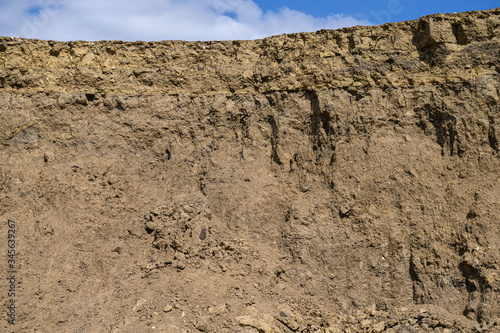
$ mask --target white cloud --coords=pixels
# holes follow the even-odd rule
[[[138,1],[116,0],[17,0],[0,2],[0,35],[30,38],[62,40],[144,40],[148,41],[177,39],[184,40],[216,40],[255,39],[277,34],[337,28],[356,25],[367,25],[371,22],[358,20],[341,14],[320,18],[287,8],[264,12],[253,0],[144,0]]]

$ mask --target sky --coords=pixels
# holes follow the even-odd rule
[[[341,0],[304,1],[292,0],[284,1],[272,0],[100,0],[0,0],[0,36],[32,38],[64,41],[75,40],[119,40],[134,41],[187,40],[191,41],[256,39],[286,33],[315,31],[322,29],[331,29],[359,25],[373,25],[415,19],[427,14],[456,12],[488,9],[500,7],[500,1],[424,0]]]

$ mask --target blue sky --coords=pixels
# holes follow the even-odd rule
[[[0,36],[5,36],[59,40],[143,40],[147,41],[164,40],[214,40],[255,39],[278,34],[338,28],[357,25],[370,25],[415,19],[428,14],[440,12],[454,12],[494,8],[500,5],[497,1],[470,1],[389,0],[377,1],[335,0],[321,1],[235,0],[29,0],[0,0]]]
[[[351,0],[338,1],[334,0],[325,1],[273,0],[258,0],[254,1],[264,10],[273,10],[284,6],[316,16],[323,16],[334,13],[342,13],[350,15],[358,19],[366,19],[375,24],[380,24],[388,22],[395,22],[407,20],[413,20],[425,15],[437,13],[447,13],[489,9],[500,7],[500,1],[481,1],[462,0],[452,1],[446,0],[442,1],[438,0],[393,0],[373,1],[365,0],[361,1]]]

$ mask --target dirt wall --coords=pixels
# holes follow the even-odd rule
[[[8,219],[16,223],[16,325],[8,325],[8,280],[2,277],[2,331],[28,332],[412,332],[493,331],[500,326],[500,138],[500,9],[486,11],[426,16],[417,21],[277,36],[255,41],[207,42],[63,42],[0,38],[0,238],[8,240]],[[0,265],[8,271],[7,258]]]

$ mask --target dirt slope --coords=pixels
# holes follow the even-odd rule
[[[277,36],[255,41],[213,42],[61,42],[0,38],[0,234],[3,254],[7,251],[8,220],[16,222],[16,325],[7,324],[8,280],[4,275],[0,281],[2,306],[0,332],[424,332],[491,331],[500,330],[500,8],[488,11],[426,16],[417,21]],[[6,258],[0,262],[1,271],[8,271]]]

